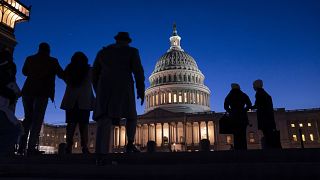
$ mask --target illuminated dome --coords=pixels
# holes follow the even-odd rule
[[[154,70],[149,78],[151,86],[146,91],[146,112],[157,108],[161,108],[175,112],[199,112],[210,111],[210,91],[208,87],[204,85],[204,76],[199,69],[193,57],[192,57],[183,50],[180,45],[181,37],[177,34],[176,25],[174,25],[172,36],[170,38],[171,47],[157,62]]]

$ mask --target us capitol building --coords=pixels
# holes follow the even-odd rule
[[[150,83],[150,87],[146,89],[145,96],[146,102],[145,113],[138,116],[138,123],[136,129],[135,143],[142,151],[146,149],[147,142],[154,141],[158,151],[198,151],[200,142],[203,138],[209,140],[211,150],[229,150],[232,146],[234,137],[230,134],[219,134],[219,120],[224,113],[217,113],[210,110],[210,96],[211,92],[204,82],[205,77],[199,69],[194,58],[184,51],[181,46],[181,38],[177,32],[176,25],[174,25],[172,35],[170,38],[170,48],[157,62],[154,70],[149,78]],[[319,136],[320,109],[291,110],[289,111],[283,108],[275,109],[275,119],[277,124],[277,128],[281,133],[281,142],[283,148],[313,148],[320,147]],[[65,142],[66,125],[54,125],[44,124],[40,136],[40,149],[44,150],[48,153],[56,153],[58,149],[59,144]],[[256,116],[256,112],[248,112],[248,116],[252,126],[247,128],[247,141],[249,149],[260,149],[262,134],[257,128]],[[126,138],[125,123],[114,128],[114,152],[123,152],[126,142]],[[94,122],[89,124],[89,148],[92,153],[95,148],[96,126]],[[73,153],[81,153],[80,140],[80,135],[77,130],[74,137]]]

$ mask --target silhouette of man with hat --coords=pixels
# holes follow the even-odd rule
[[[126,131],[128,143],[126,147],[126,153],[139,152],[139,150],[133,144],[135,135],[137,120],[137,116],[134,89],[134,83],[135,81],[137,92],[137,98],[141,98],[141,105],[143,105],[145,88],[144,79],[145,81],[144,72],[140,58],[138,49],[129,46],[129,43],[132,42],[128,32],[120,32],[114,37],[116,43],[103,48],[98,53],[93,65],[93,84],[96,94],[96,104],[93,117],[97,124],[96,153],[99,154],[104,154],[111,152],[113,136],[113,125],[118,125],[121,118],[126,118]],[[133,81],[132,73],[135,76]]]

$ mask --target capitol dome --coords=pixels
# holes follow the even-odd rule
[[[210,91],[208,87],[204,85],[204,76],[199,69],[196,62],[192,56],[191,56],[182,49],[180,45],[181,37],[177,34],[176,25],[173,28],[173,33],[170,39],[171,47],[157,62],[154,70],[149,78],[150,84],[151,85],[146,91],[146,105],[145,112],[147,112],[157,108],[160,108],[175,112],[184,112],[188,113],[210,111]]]

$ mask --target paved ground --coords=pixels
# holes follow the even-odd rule
[[[0,159],[0,178],[3,179],[201,179],[266,179],[271,180],[276,178],[287,179],[299,179],[303,180],[310,179],[320,179],[320,149],[291,149],[287,150],[281,150],[263,151],[259,150],[245,151],[196,152],[170,153],[150,153],[128,154],[112,154],[104,157],[106,160],[114,163],[106,166],[95,166],[95,157],[93,154],[85,156],[80,154],[68,155],[61,156],[55,155],[45,155],[30,157],[18,157],[4,158]]]

